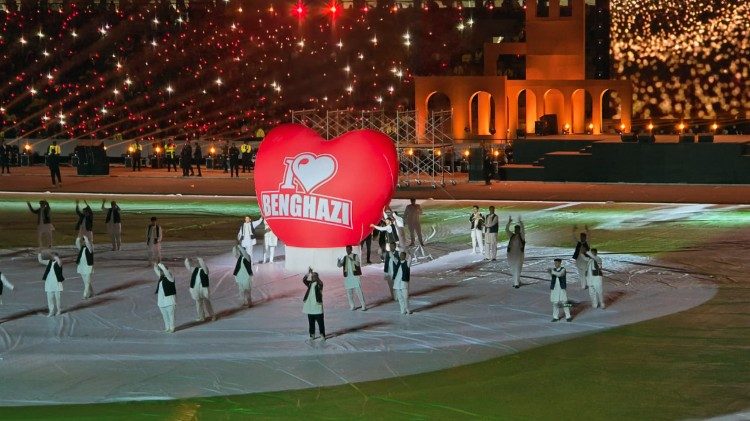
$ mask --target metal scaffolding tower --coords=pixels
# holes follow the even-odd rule
[[[440,185],[444,186],[449,182],[455,185],[454,150],[451,132],[452,111],[433,111],[428,115],[423,136],[419,137],[417,131],[417,117],[415,111],[398,111],[394,114],[379,110],[371,111],[331,110],[323,112],[315,110],[292,111],[292,122],[307,126],[315,130],[328,140],[353,130],[362,129],[373,129],[383,132],[393,139],[396,145],[400,165],[399,178],[399,186],[407,186],[411,183],[432,185],[433,189]]]

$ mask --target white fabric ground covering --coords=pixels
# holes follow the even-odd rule
[[[527,247],[522,289],[512,289],[501,243],[498,262],[481,262],[481,257],[462,250],[413,267],[410,297],[411,316],[400,315],[397,302],[391,301],[380,263],[365,268],[362,282],[369,311],[349,311],[341,277],[324,277],[325,323],[330,339],[325,343],[307,343],[307,321],[301,310],[304,289],[300,275],[284,273],[284,261],[256,266],[252,308],[241,308],[232,272],[231,241],[206,244],[166,242],[162,252],[177,280],[176,333],[165,334],[155,295],[156,281],[153,271],[146,266],[141,245],[129,244],[120,252],[103,251],[105,244],[98,247],[94,277],[95,298],[82,302],[82,281],[74,272],[74,249],[65,250],[65,286],[62,317],[47,318],[41,278],[43,268],[30,253],[0,259],[0,267],[17,286],[15,293],[6,290],[0,312],[0,405],[13,405],[99,402],[237,394],[331,385],[425,372],[479,361],[566,338],[684,310],[708,300],[715,292],[713,285],[679,269],[654,265],[646,258],[629,255],[605,255],[605,267],[614,272],[604,281],[608,307],[605,311],[590,309],[588,293],[572,283],[567,290],[570,300],[581,303],[573,308],[575,321],[551,323],[548,276],[544,270],[555,256],[569,257],[571,249]],[[182,256],[204,256],[211,271],[211,299],[220,317],[216,322],[195,323],[195,307],[188,290],[188,275],[182,264]],[[254,261],[261,260],[261,244],[255,250]],[[567,263],[571,276],[575,270],[572,262]]]

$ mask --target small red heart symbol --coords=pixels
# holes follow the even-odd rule
[[[378,222],[382,217],[382,209],[391,201],[398,179],[398,160],[394,142],[383,133],[372,130],[358,130],[349,132],[328,142],[310,128],[296,124],[287,124],[276,127],[267,134],[258,150],[255,171],[255,187],[261,213],[272,230],[288,246],[309,248],[328,248],[359,244],[371,231],[370,225]]]

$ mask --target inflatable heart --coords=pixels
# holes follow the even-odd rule
[[[394,142],[383,133],[372,130],[359,130],[350,132],[327,142],[310,128],[295,124],[287,124],[276,127],[268,133],[258,149],[255,170],[255,187],[261,213],[272,230],[288,246],[304,248],[328,248],[359,244],[371,231],[370,224],[377,223],[382,217],[382,208],[391,201],[398,178],[398,161]]]

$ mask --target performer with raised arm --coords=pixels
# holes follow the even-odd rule
[[[162,314],[165,328],[165,332],[173,333],[175,329],[174,319],[176,289],[174,277],[163,263],[158,263],[154,265],[154,271],[159,278],[156,291],[157,297],[157,304]]]
[[[94,262],[93,246],[90,242],[88,237],[76,237],[75,244],[78,251],[76,262],[77,266],[77,273],[81,274],[84,288],[83,295],[83,299],[87,299],[93,296],[92,283],[92,277]]]
[[[10,290],[14,290],[15,286],[8,280],[5,274],[3,274],[0,270],[0,305],[4,303],[2,299],[3,295],[3,291],[6,287]]]
[[[512,275],[514,288],[520,288],[520,278],[524,260],[525,244],[526,245],[524,224],[519,214],[518,223],[514,227],[514,232],[509,231],[512,220],[510,215],[505,230],[509,237],[509,241],[507,247],[507,257],[510,270]]]
[[[184,263],[186,270],[191,273],[190,282],[190,294],[196,304],[197,317],[195,321],[204,321],[206,316],[211,317],[214,321],[216,318],[210,301],[209,290],[209,271],[203,259],[199,256],[196,260],[198,265],[194,267],[191,264],[189,258],[185,258]]]
[[[51,248],[53,244],[53,233],[55,229],[51,222],[51,209],[49,203],[45,200],[41,200],[39,203],[39,208],[34,209],[30,203],[31,202],[26,202],[29,209],[32,213],[37,214],[38,218],[37,228],[39,248],[40,250],[46,248]]]
[[[385,235],[386,248],[386,252],[390,252],[395,251],[395,249],[399,247],[399,236],[397,227],[395,219],[387,216],[384,218],[385,224],[384,226],[372,224],[370,226],[375,230],[379,231],[381,235]],[[393,244],[393,250],[391,248]]]
[[[303,299],[303,313],[307,314],[308,318],[309,332],[310,340],[316,339],[315,332],[315,324],[317,323],[319,332],[324,342],[326,339],[323,306],[323,297],[322,292],[323,288],[323,284],[319,277],[318,273],[309,268],[308,272],[303,278],[303,283],[307,289]]]
[[[589,251],[588,248],[582,248],[582,252],[585,256],[587,260],[587,266],[586,275],[590,298],[591,298],[592,308],[600,307],[602,310],[605,309],[605,305],[602,282],[603,278],[602,260],[598,255],[598,251],[595,247]]]
[[[469,219],[471,224],[471,228],[470,232],[471,236],[472,250],[471,254],[479,253],[484,254],[484,249],[482,233],[484,228],[484,224],[485,222],[484,217],[479,211],[479,206],[473,206],[473,210],[471,214]]]
[[[350,245],[346,247],[346,255],[338,259],[337,266],[343,268],[344,284],[350,308],[350,310],[355,310],[355,304],[352,296],[355,291],[360,301],[362,311],[366,311],[366,306],[364,296],[361,287],[360,277],[362,273],[361,270],[361,262],[357,254],[353,254],[353,247]]]
[[[147,228],[147,240],[146,242],[148,250],[148,258],[150,264],[158,264],[161,260],[161,245],[163,238],[163,231],[157,223],[157,217],[150,217],[150,223]]]
[[[237,239],[240,243],[245,249],[251,257],[253,253],[253,246],[257,244],[256,235],[256,229],[263,221],[262,217],[255,221],[251,220],[250,216],[245,216],[243,224],[241,226],[237,235]]]
[[[237,284],[238,285],[239,297],[245,306],[250,306],[252,301],[251,292],[253,276],[252,264],[252,260],[246,249],[240,245],[236,245],[233,250],[233,254],[237,260],[233,273]]]
[[[119,251],[121,247],[121,237],[122,233],[121,220],[121,212],[120,208],[115,201],[111,201],[109,208],[105,207],[105,201],[103,198],[101,208],[108,213],[107,214],[105,222],[109,234],[111,239],[113,251]]]
[[[49,312],[47,317],[61,314],[61,293],[63,290],[63,283],[64,279],[62,268],[62,261],[57,253],[52,253],[50,259],[43,259],[42,254],[38,253],[38,263],[46,266],[42,279],[44,282],[44,288],[46,293]]]
[[[578,238],[575,237],[577,227],[573,226],[573,237],[577,244],[573,256],[577,270],[577,274],[581,289],[588,289],[586,272],[588,267],[588,260],[584,255],[583,247],[587,250],[591,247],[588,242],[589,234],[588,226],[585,226],[585,231],[580,233]]]
[[[495,261],[497,256],[497,240],[499,228],[499,218],[497,214],[495,214],[495,206],[489,206],[489,213],[486,217],[484,226],[485,256],[485,260]]]
[[[393,264],[393,291],[399,303],[401,314],[411,314],[408,304],[409,293],[410,269],[409,263],[406,252],[401,252],[398,258],[394,259]]]
[[[562,306],[567,322],[573,321],[570,313],[566,289],[566,270],[562,265],[562,260],[557,257],[554,261],[554,267],[547,270],[551,277],[550,291],[550,298],[552,305],[552,322],[557,322],[559,319],[559,310]]]
[[[93,244],[93,221],[94,217],[93,212],[91,208],[88,203],[84,199],[85,206],[82,211],[80,208],[80,201],[76,199],[76,208],[75,210],[78,217],[78,221],[76,227],[78,237],[84,236],[88,238],[91,244]]]
[[[268,225],[266,224],[267,229],[264,235],[264,249],[263,262],[273,263],[274,258],[275,254],[275,250],[278,245],[278,238]]]

